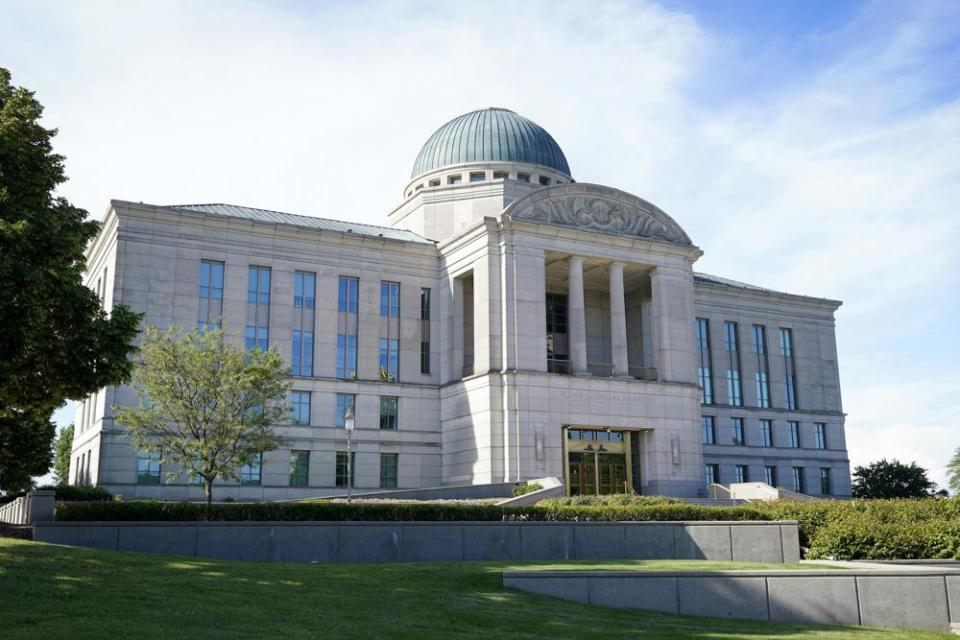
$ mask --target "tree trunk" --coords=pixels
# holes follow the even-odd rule
[[[212,478],[208,478],[204,477],[204,489],[205,505],[205,509],[208,513],[212,503],[212,486],[213,482]]]

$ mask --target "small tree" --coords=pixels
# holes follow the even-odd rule
[[[921,498],[943,495],[943,491],[937,491],[936,484],[927,477],[927,470],[913,462],[909,465],[904,464],[895,459],[891,461],[883,459],[866,466],[857,466],[853,474],[852,494],[854,498],[874,499]]]
[[[74,425],[71,424],[59,431],[54,447],[55,451],[54,454],[53,473],[57,484],[67,484],[69,480],[69,474],[70,462],[74,432]]]
[[[955,496],[960,494],[960,447],[958,447],[947,466],[947,470],[948,486]]]
[[[133,384],[140,401],[138,407],[117,407],[116,421],[127,429],[137,450],[160,454],[161,462],[178,465],[190,480],[201,479],[207,506],[212,503],[212,484],[218,478],[236,478],[239,466],[251,463],[256,455],[276,448],[281,442],[271,428],[289,419],[289,410],[285,400],[289,390],[288,369],[275,349],[246,351],[228,341],[221,330],[181,332],[176,326],[162,332],[153,326],[146,329],[140,347],[141,361],[134,370]],[[166,474],[168,482],[176,476],[174,472]]]

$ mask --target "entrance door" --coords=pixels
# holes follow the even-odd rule
[[[617,432],[604,429],[577,429],[569,428],[567,432],[567,475],[570,495],[588,495],[628,493],[632,490],[627,480],[628,455],[627,450],[629,435],[624,432]]]

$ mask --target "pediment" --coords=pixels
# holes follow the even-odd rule
[[[685,245],[692,245],[691,240],[679,225],[662,210],[640,198],[616,189],[599,185],[573,183],[553,186],[538,190],[512,203],[505,210],[503,215],[515,220],[524,220],[584,229],[617,235],[637,237]]]

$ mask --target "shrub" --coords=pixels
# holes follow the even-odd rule
[[[81,501],[85,502],[98,501],[109,501],[113,499],[112,494],[102,487],[92,486],[81,486],[61,484],[53,486],[48,485],[39,488],[46,490],[54,490],[56,502],[72,502]]]
[[[532,483],[525,483],[517,486],[513,488],[512,495],[515,497],[521,496],[529,493],[543,489],[543,487],[540,483],[534,482]]]
[[[569,496],[564,497],[548,498],[542,501],[540,505],[565,506],[598,506],[621,505],[634,505],[645,506],[669,504],[686,504],[681,500],[664,496],[645,496],[629,494],[610,494],[604,495]]]

